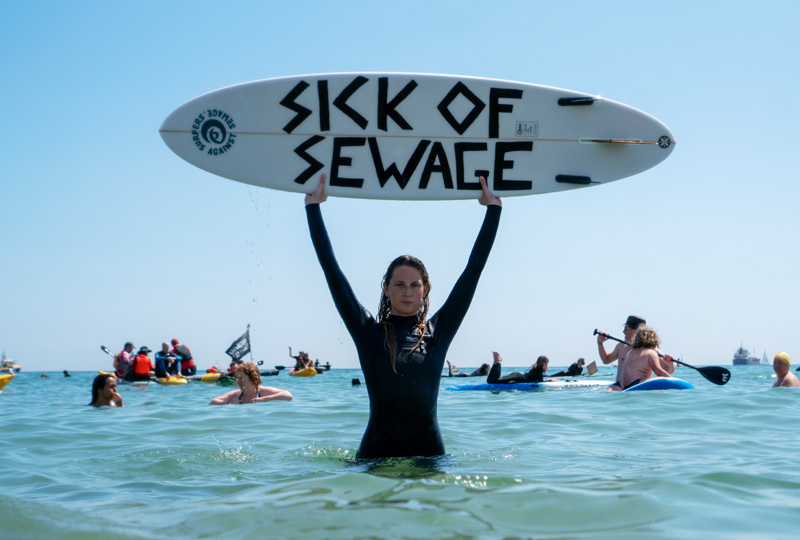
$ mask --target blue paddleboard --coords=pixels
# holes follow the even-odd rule
[[[633,391],[654,390],[689,389],[695,388],[692,384],[677,378],[667,377],[656,377],[630,387],[623,391],[628,392]]]
[[[513,390],[518,391],[531,391],[552,389],[586,388],[604,386],[609,386],[614,381],[602,380],[574,380],[554,381],[547,381],[540,383],[522,383],[500,384],[469,384],[447,387],[446,390],[453,391],[492,391],[492,392]]]

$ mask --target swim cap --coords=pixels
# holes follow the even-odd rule
[[[775,355],[775,360],[780,360],[784,362],[789,366],[791,365],[790,361],[790,357],[788,353],[784,352],[780,352]]]

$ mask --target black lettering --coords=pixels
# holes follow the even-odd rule
[[[378,113],[378,128],[387,132],[387,115],[404,130],[413,130],[412,126],[396,111],[396,107],[418,86],[416,82],[412,80],[387,104],[388,88],[388,77],[380,77],[379,82]]]
[[[450,169],[449,164],[445,150],[440,142],[434,142],[422,173],[419,188],[422,189],[427,189],[431,174],[435,172],[442,175],[443,182],[445,189],[453,189],[452,175]]]
[[[340,93],[334,101],[333,104],[359,126],[362,130],[367,128],[368,122],[366,119],[353,109],[346,104],[347,100],[362,86],[369,80],[366,77],[358,76]]]
[[[490,97],[489,138],[499,138],[499,112],[509,113],[513,111],[513,105],[507,104],[500,104],[499,101],[501,98],[514,99],[521,99],[523,94],[522,90],[514,89],[490,88]]]
[[[290,133],[297,127],[313,112],[309,109],[296,103],[295,100],[304,90],[310,86],[306,81],[300,81],[280,102],[280,104],[296,113],[296,115],[290,122],[285,125],[283,129],[286,133]]]
[[[318,87],[319,112],[320,120],[320,131],[330,131],[330,119],[328,99],[328,80],[318,80]]]
[[[465,85],[459,81],[450,91],[440,103],[437,108],[442,116],[448,123],[459,135],[463,135],[464,133],[477,118],[485,107],[485,103],[481,100]],[[449,110],[449,106],[459,95],[463,96],[473,104],[473,108],[462,122],[458,122]]]
[[[314,135],[305,141],[293,151],[310,165],[293,181],[296,183],[303,184],[317,172],[323,168],[323,164],[307,153],[308,149],[325,139],[325,137],[318,135]]]
[[[378,178],[381,187],[384,187],[390,178],[394,177],[401,189],[404,189],[422,158],[424,153],[431,141],[429,140],[420,140],[420,141],[401,174],[395,162],[391,163],[389,167],[384,169],[376,138],[370,137],[368,140],[370,150]]]
[[[350,166],[352,162],[352,158],[340,155],[342,147],[359,146],[364,146],[366,142],[366,138],[362,137],[335,137],[333,140],[333,154],[331,164],[331,171],[330,186],[337,186],[359,188],[363,186],[364,179],[348,178],[339,177],[339,166]]]
[[[453,144],[456,156],[456,185],[458,190],[481,190],[480,182],[466,182],[464,178],[464,155],[466,152],[487,151],[487,143],[465,142]]]
[[[532,181],[528,180],[512,180],[503,178],[503,170],[510,169],[515,165],[513,161],[505,159],[505,153],[521,151],[531,152],[533,147],[533,141],[514,141],[512,142],[497,142],[495,149],[494,176],[493,187],[494,191],[529,190],[532,188]]]

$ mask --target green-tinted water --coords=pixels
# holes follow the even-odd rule
[[[1,538],[489,538],[796,538],[800,522],[800,474],[797,469],[800,390],[769,388],[774,380],[770,366],[732,366],[733,380],[725,387],[712,386],[695,372],[684,368],[675,374],[695,384],[696,390],[620,394],[593,389],[524,393],[440,392],[439,418],[449,456],[433,460],[392,460],[377,464],[357,463],[353,458],[366,424],[368,407],[365,387],[353,388],[349,381],[361,372],[339,369],[311,379],[268,377],[263,383],[290,389],[295,401],[223,407],[206,406],[211,398],[230,389],[197,383],[184,386],[121,386],[124,409],[87,408],[93,373],[75,373],[68,380],[53,372],[46,380],[33,373],[20,373],[0,394],[0,514]],[[466,380],[442,379],[442,389]],[[614,377],[609,370],[596,376]]]

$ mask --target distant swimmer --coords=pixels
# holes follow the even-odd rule
[[[71,377],[70,372],[69,374],[68,370],[63,370],[63,376],[66,377]]]
[[[632,345],[631,351],[627,354],[624,365],[624,370],[619,379],[623,390],[650,379],[653,373],[659,377],[669,377],[674,370],[674,366],[671,355],[664,355],[662,360],[657,349],[660,344],[660,339],[655,330],[642,324],[638,329]],[[672,366],[671,370],[666,366]]]
[[[117,380],[112,374],[101,374],[95,377],[92,387],[92,400],[89,405],[95,407],[107,406],[112,407],[123,407],[123,399],[117,391]]]
[[[618,360],[617,371],[617,377],[615,383],[608,388],[609,391],[621,391],[622,387],[620,383],[620,378],[624,368],[625,359],[628,353],[631,349],[631,346],[623,343],[618,343],[611,353],[607,353],[603,344],[608,338],[605,332],[600,331],[597,337],[598,351],[601,361],[606,365]],[[632,343],[636,335],[638,328],[646,323],[645,319],[631,314],[627,319],[623,329],[623,333],[627,342]]]
[[[493,351],[493,356],[494,362],[487,378],[487,384],[531,383],[537,383],[544,382],[544,375],[549,363],[548,357],[543,355],[538,357],[536,361],[526,373],[513,372],[506,376],[500,377],[502,357],[497,351]]]
[[[437,403],[442,371],[448,349],[467,312],[496,235],[501,213],[501,201],[488,190],[485,179],[480,177],[481,193],[479,203],[487,207],[484,221],[466,266],[447,299],[437,313],[427,320],[431,285],[427,271],[420,260],[409,255],[398,256],[389,266],[383,278],[377,318],[373,316],[359,301],[337,262],[323,220],[320,206],[326,199],[324,173],[315,191],[305,197],[307,218],[312,242],[336,307],[356,347],[370,401],[369,421],[357,454],[357,458],[420,457],[440,456],[445,452],[437,416]],[[413,215],[405,213],[386,217],[386,238],[397,236],[425,239],[424,226]]]
[[[585,358],[579,358],[576,362],[570,365],[567,370],[560,371],[552,375],[552,377],[577,377],[583,375],[583,367],[585,364]]]
[[[260,386],[261,382],[260,374],[257,365],[250,362],[239,365],[236,370],[235,379],[239,387],[239,390],[234,390],[222,396],[217,397],[211,400],[209,404],[213,405],[236,404],[242,404],[273,401],[274,400],[291,401],[293,398],[292,394],[286,390],[270,387]]]
[[[788,353],[784,352],[778,352],[774,358],[773,365],[773,369],[776,374],[777,379],[773,385],[773,387],[800,387],[800,382],[796,376],[790,370],[790,357]]]

